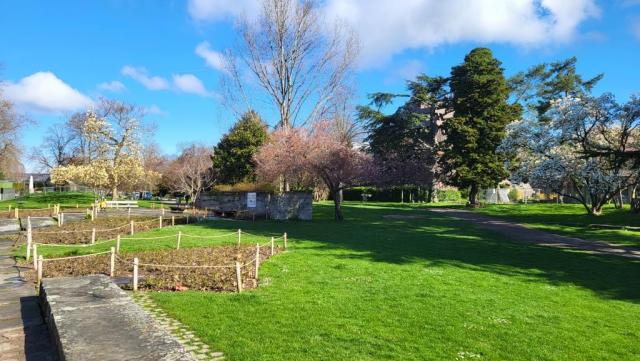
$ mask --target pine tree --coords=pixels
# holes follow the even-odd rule
[[[463,63],[452,68],[450,83],[453,99],[454,117],[445,122],[444,129],[446,137],[443,146],[442,166],[448,171],[450,183],[461,188],[470,188],[469,203],[472,207],[477,204],[480,187],[494,187],[508,175],[505,169],[505,156],[495,151],[506,135],[505,127],[511,122],[519,118],[522,107],[508,103],[510,91],[501,66],[501,62],[494,58],[490,48],[476,48],[466,55]]]
[[[249,181],[255,181],[255,175],[253,157],[257,150],[267,140],[267,131],[266,126],[255,111],[250,110],[245,113],[222,139],[214,149],[213,164],[218,176],[217,181],[224,184],[232,184]]]

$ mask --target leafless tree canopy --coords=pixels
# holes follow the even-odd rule
[[[19,139],[21,130],[27,119],[20,116],[15,110],[12,103],[6,100],[2,96],[2,90],[0,87],[0,173],[3,173],[5,177],[12,178],[20,178],[24,172],[24,168],[20,160],[22,155]]]
[[[330,110],[333,103],[341,100],[345,93],[350,92],[350,76],[354,61],[358,52],[358,48],[354,33],[348,30],[345,24],[337,22],[329,29],[321,17],[322,13],[314,0],[263,0],[262,12],[258,20],[253,23],[246,18],[239,23],[240,40],[237,47],[229,52],[227,61],[228,71],[223,83],[228,104],[242,104],[247,108],[253,108],[249,99],[255,99],[246,85],[256,83],[269,100],[278,110],[280,117],[280,125],[291,126],[323,117]],[[247,80],[247,73],[252,76]]]
[[[168,167],[165,177],[167,177],[174,191],[181,192],[188,196],[192,202],[196,200],[201,192],[212,186],[215,180],[215,175],[213,171],[211,157],[213,152],[212,149],[202,145],[191,144],[183,147],[180,155]]]

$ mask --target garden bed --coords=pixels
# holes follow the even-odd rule
[[[211,291],[235,291],[237,287],[235,262],[239,262],[241,266],[242,289],[251,289],[257,287],[255,267],[256,246],[220,246],[208,248],[195,248],[176,250],[167,250],[147,252],[135,252],[117,255],[115,266],[115,277],[125,280],[125,288],[131,288],[133,269],[133,259],[137,257],[139,261],[139,289],[178,291],[190,290]],[[107,253],[94,256],[44,260],[43,265],[43,277],[72,277],[96,274],[109,274],[111,255]],[[262,247],[260,254],[261,263],[270,258],[270,248]],[[35,281],[36,275],[34,271],[30,269],[25,276],[29,281]],[[31,267],[32,263],[23,261],[22,266]],[[280,253],[280,247],[274,248],[274,254]]]

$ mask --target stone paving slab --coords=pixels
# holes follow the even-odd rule
[[[539,230],[528,228],[522,225],[493,217],[480,214],[466,210],[443,208],[431,208],[429,211],[442,214],[474,223],[479,227],[497,232],[512,240],[526,242],[545,246],[586,251],[600,254],[613,255],[627,257],[636,259],[640,259],[640,249],[632,247],[619,246],[599,241],[584,240],[579,238],[563,236]]]
[[[154,321],[140,306],[136,305],[126,293],[118,287],[106,275],[93,275],[84,277],[43,279],[40,297],[44,300],[47,319],[50,329],[56,336],[61,359],[68,361],[92,360],[111,361],[123,360],[152,361],[162,361],[195,360],[180,343]]]
[[[15,219],[0,219],[0,234],[5,234],[16,233],[20,231],[20,224],[19,220]]]

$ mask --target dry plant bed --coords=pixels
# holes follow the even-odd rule
[[[257,288],[257,282],[255,276],[255,246],[218,246],[209,248],[195,248],[176,250],[167,250],[147,252],[135,252],[117,255],[115,277],[132,277],[134,256],[138,258],[141,265],[139,269],[139,289],[179,291],[191,290],[212,291],[236,291],[236,277],[235,262],[239,262],[244,265],[241,269],[243,289]],[[43,262],[43,277],[71,277],[95,274],[109,274],[110,264],[110,254],[102,254],[97,256],[47,261]],[[220,268],[173,268],[158,266],[143,266],[142,264],[195,266],[228,266]],[[270,257],[270,247],[262,247],[260,254],[261,264]],[[35,281],[35,272],[31,270],[25,275],[28,280]],[[276,247],[273,254],[280,253],[280,248]],[[22,262],[28,268],[32,263]]]
[[[51,227],[40,230],[33,230],[32,233],[34,242],[58,244],[86,244],[91,242],[92,228],[96,228],[96,241],[114,239],[119,235],[124,236],[128,236],[130,231],[130,221],[134,221],[134,232],[136,233],[158,228],[159,224],[158,218],[154,217],[104,217],[95,219],[93,222],[88,220],[80,221],[71,221],[67,222],[61,227]],[[171,226],[171,218],[163,220],[163,226]],[[181,224],[186,222],[181,218],[175,219],[175,224]]]

